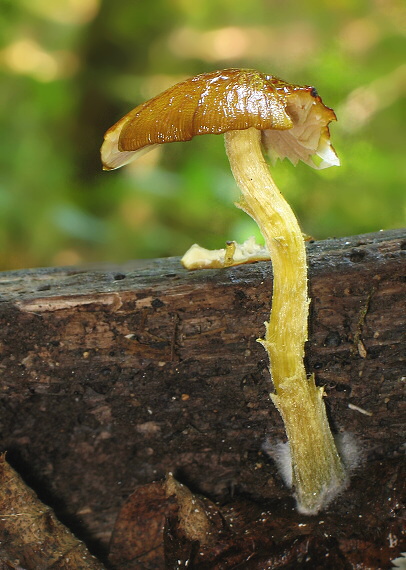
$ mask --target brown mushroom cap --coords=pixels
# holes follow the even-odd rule
[[[106,132],[102,151],[102,159],[105,170],[118,168],[159,144],[189,140],[195,136],[205,134],[220,134],[233,130],[241,130],[254,127],[264,132],[263,143],[272,156],[282,158],[286,156],[295,163],[300,159],[308,162],[310,156],[316,153],[321,139],[328,142],[327,147],[330,152],[328,123],[336,118],[334,112],[323,104],[313,87],[293,85],[275,77],[252,70],[228,69],[201,74],[177,84],[132,110]],[[267,133],[289,131],[294,135],[286,142],[285,138],[268,136]],[[307,150],[302,151],[303,142]]]

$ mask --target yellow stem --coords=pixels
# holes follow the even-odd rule
[[[308,380],[303,361],[307,330],[309,300],[307,290],[307,269],[305,245],[296,217],[274,183],[262,153],[260,130],[250,129],[225,133],[226,150],[234,177],[242,193],[241,202],[237,205],[250,215],[258,224],[270,253],[273,267],[273,295],[270,319],[266,326],[265,338],[260,340],[269,355],[271,374],[276,393],[271,396],[283,419],[289,443],[292,462],[292,478],[299,511],[310,514],[317,512],[340,488],[345,478],[344,471],[330,430],[322,397],[323,390],[315,386],[313,375]]]

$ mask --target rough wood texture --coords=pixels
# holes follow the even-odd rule
[[[220,270],[210,270],[187,273],[175,258],[132,263],[117,268],[89,269],[43,269],[0,273],[0,408],[1,450],[8,450],[8,459],[56,509],[64,520],[82,526],[82,536],[106,543],[121,503],[138,485],[158,479],[171,470],[182,481],[212,497],[223,498],[236,491],[268,499],[286,495],[273,463],[260,450],[267,436],[273,441],[283,439],[282,423],[267,394],[272,390],[264,351],[256,341],[269,314],[272,279],[271,264],[266,262]],[[315,372],[318,383],[326,386],[326,404],[336,431],[352,433],[362,445],[365,461],[394,459],[400,451],[404,438],[404,408],[402,402],[403,359],[405,354],[405,281],[406,231],[398,230],[308,244],[312,304],[307,360],[307,372]]]

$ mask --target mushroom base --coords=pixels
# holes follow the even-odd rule
[[[345,486],[347,482],[343,466],[330,429],[323,400],[323,388],[315,386],[314,379],[312,375],[309,380],[296,382],[295,388],[289,387],[287,393],[280,391],[280,395],[271,395],[272,400],[282,417],[288,439],[292,474],[292,485],[297,502],[297,508],[300,513],[310,515],[315,514],[328,505]]]

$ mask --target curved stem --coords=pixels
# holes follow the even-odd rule
[[[292,462],[292,477],[299,510],[309,514],[317,512],[341,488],[345,475],[328,423],[323,400],[323,389],[315,386],[313,375],[308,380],[303,361],[307,330],[309,300],[307,290],[307,268],[305,246],[301,231],[294,214],[274,183],[261,151],[261,132],[254,128],[245,130],[225,133],[226,150],[234,177],[242,193],[242,200],[238,205],[257,222],[270,252],[273,269],[273,295],[270,319],[266,326],[265,338],[260,340],[269,355],[271,374],[276,393],[271,396],[283,419],[289,443]]]

